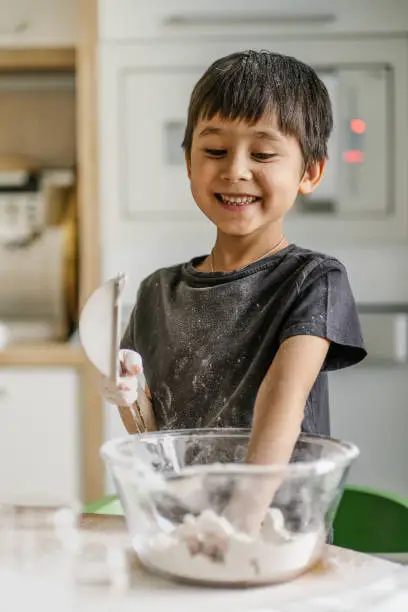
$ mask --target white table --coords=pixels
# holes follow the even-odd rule
[[[77,541],[70,539],[72,553],[63,552],[63,548],[56,546],[47,534],[35,530],[23,532],[6,557],[4,543],[0,557],[0,591],[2,599],[1,609],[9,612],[35,610],[59,612],[137,612],[152,611],[169,612],[184,609],[194,612],[213,612],[229,608],[235,611],[272,612],[333,612],[337,611],[408,612],[408,572],[399,565],[370,556],[330,546],[326,547],[324,560],[308,573],[292,582],[272,587],[241,589],[215,589],[184,586],[167,581],[146,572],[128,549],[128,539],[122,517],[84,516],[78,533],[83,546],[82,553],[75,552]],[[7,541],[7,530],[0,533]]]

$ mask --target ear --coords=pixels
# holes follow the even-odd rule
[[[186,168],[189,180],[190,178],[191,180],[191,157],[189,153],[190,152],[185,151],[185,156]]]
[[[316,188],[319,184],[323,176],[324,170],[326,163],[326,157],[325,159],[315,162],[311,165],[306,170],[301,180],[298,191],[302,194],[305,195],[312,193]]]

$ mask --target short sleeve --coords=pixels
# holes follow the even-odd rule
[[[363,360],[366,356],[356,304],[354,298],[344,266],[335,260],[326,260],[314,265],[299,289],[298,295],[283,325],[279,338],[280,343],[290,337],[298,335],[311,335],[326,338],[331,344],[323,367],[325,371],[337,370],[351,366]]]

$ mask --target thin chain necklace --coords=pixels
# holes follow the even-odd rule
[[[274,253],[281,246],[285,239],[285,235],[282,235],[278,243],[277,243],[269,250],[258,258],[251,262],[245,265],[243,269],[248,266],[259,261],[264,258]],[[211,251],[210,258],[210,269],[211,273],[215,272],[214,255],[214,247]]]

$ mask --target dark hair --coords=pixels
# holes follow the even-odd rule
[[[279,129],[285,134],[295,136],[300,144],[306,167],[327,157],[327,142],[333,126],[332,109],[327,89],[314,70],[309,66],[294,58],[265,50],[259,51],[248,50],[226,56],[215,61],[206,71],[194,87],[191,97],[188,112],[188,118],[182,145],[186,152],[190,154],[194,129],[199,119],[210,119],[219,114],[221,118],[229,120],[243,119],[253,125],[267,112],[275,113]]]

